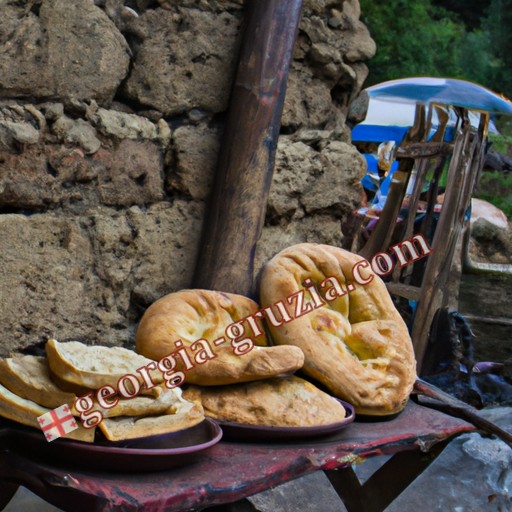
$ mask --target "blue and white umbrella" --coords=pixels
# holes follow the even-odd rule
[[[498,114],[505,114],[512,115],[512,102],[490,90],[478,84],[458,79],[426,77],[414,77],[389,81],[370,87],[366,89],[371,98],[378,98],[382,100],[403,103],[429,104],[434,103],[445,105],[457,106],[473,110],[483,111]]]

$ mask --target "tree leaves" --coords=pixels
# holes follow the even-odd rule
[[[512,94],[512,0],[489,0],[485,1],[471,0],[389,0],[385,2],[378,0],[360,0],[363,18],[377,44],[377,54],[369,63],[370,73],[367,86],[387,80],[411,76],[445,76],[475,81],[507,96]]]

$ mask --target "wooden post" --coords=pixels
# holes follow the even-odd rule
[[[260,236],[264,221],[269,190],[271,182],[289,69],[302,6],[302,0],[252,0],[248,5],[247,19],[238,68],[231,98],[227,121],[219,154],[213,191],[205,218],[202,237],[193,285],[197,288],[213,289],[252,296],[255,246]]]
[[[483,160],[481,156],[483,140],[480,133],[472,134],[470,125],[467,123],[457,138],[452,159],[448,173],[448,180],[444,203],[432,244],[433,253],[429,256],[422,284],[422,291],[415,317],[411,335],[416,355],[418,376],[422,374],[421,369],[427,346],[429,333],[435,313],[444,303],[448,302],[446,287],[457,243],[464,224],[464,216],[471,197],[474,184],[474,177]]]
[[[396,227],[396,220],[400,211],[414,164],[414,160],[410,159],[404,159],[400,161],[398,169],[394,172],[385,205],[375,228],[365,245],[359,252],[360,255],[369,260],[377,253],[388,249]],[[413,142],[417,142],[426,138],[426,111],[424,105],[417,105],[416,108],[414,125],[408,131],[402,143],[405,147]]]

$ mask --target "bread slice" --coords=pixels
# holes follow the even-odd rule
[[[75,416],[79,415],[73,406],[77,397],[75,394],[61,390],[51,379],[47,358],[29,355],[17,355],[13,357],[0,360],[0,383],[13,393],[21,397],[32,401],[39,405],[53,409],[67,403]],[[158,397],[148,396],[139,396],[129,399],[120,399],[117,405],[107,409],[96,406],[95,409],[100,410],[104,417],[153,415],[164,414],[168,412],[180,398],[176,391],[164,388]]]
[[[50,409],[41,406],[33,401],[20,397],[12,392],[4,386],[0,384],[0,416],[31,427],[40,428],[37,418],[42,415],[50,412]],[[77,429],[63,436],[64,438],[93,443],[94,439],[95,433],[95,428],[86,429],[79,424]]]
[[[76,394],[61,390],[51,379],[47,358],[30,355],[17,355],[13,357],[0,360],[0,383],[17,395],[21,397],[32,401],[44,407],[55,408],[65,404],[72,405],[76,399]]]
[[[205,419],[202,405],[189,402],[180,397],[174,404],[172,413],[159,416],[133,417],[129,417],[125,416],[113,418],[106,418],[99,424],[99,428],[107,439],[111,441],[118,441],[158,435],[175,432],[195,426]]]
[[[346,411],[341,403],[309,382],[296,376],[283,377],[226,386],[206,387],[191,386],[183,392],[185,398],[196,403],[201,403],[207,416],[217,420],[251,425],[289,427],[307,427],[328,425],[342,421],[346,418]]]
[[[122,416],[150,416],[161,415],[175,412],[181,399],[181,389],[178,388],[170,389],[163,387],[163,390],[158,397],[144,396],[139,396],[128,399],[120,399],[117,405],[111,408],[103,408],[97,405],[93,408],[102,412],[104,418],[108,418]]]
[[[46,351],[52,376],[58,382],[61,387],[68,385],[76,389],[98,389],[103,386],[109,385],[117,389],[119,379],[129,374],[136,376],[143,385],[144,381],[137,370],[155,362],[132,351],[121,347],[89,346],[77,341],[61,343],[51,338],[46,344]],[[153,382],[157,384],[163,381],[162,373],[156,370],[150,372]],[[158,385],[151,390],[151,394],[158,394],[163,390]],[[146,386],[141,386],[141,394],[146,392]]]

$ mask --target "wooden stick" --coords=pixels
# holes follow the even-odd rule
[[[479,415],[478,410],[471,406],[455,398],[433,385],[418,378],[415,383],[414,388],[415,393],[437,401],[440,405],[444,412],[466,420],[486,432],[495,435],[501,439],[512,448],[512,434],[500,428],[500,427]]]
[[[392,237],[396,227],[396,220],[399,214],[406,191],[412,169],[414,165],[414,160],[408,159],[402,159],[399,163],[399,167],[393,174],[388,194],[385,205],[374,230],[365,245],[359,252],[360,255],[369,260],[378,252],[385,251],[389,248]],[[426,114],[424,105],[417,105],[416,109],[414,125],[409,129],[402,142],[406,146],[412,142],[425,138],[426,122]]]
[[[255,246],[261,234],[265,216],[269,189],[272,177],[289,67],[302,7],[302,0],[252,0],[248,6],[247,21],[237,73],[231,98],[227,121],[219,155],[214,186],[209,210],[205,216],[201,245],[195,273],[194,287],[212,289],[252,296]]]
[[[422,294],[416,311],[411,335],[416,355],[418,375],[421,375],[421,369],[428,341],[429,333],[435,313],[442,306],[444,295],[444,288],[446,284],[458,237],[462,229],[464,214],[472,191],[471,186],[472,182],[470,174],[472,166],[471,165],[479,139],[472,137],[470,126],[466,126],[457,138],[453,155],[448,173],[448,181],[444,204],[434,236],[432,244],[433,253],[429,256],[422,284]]]

